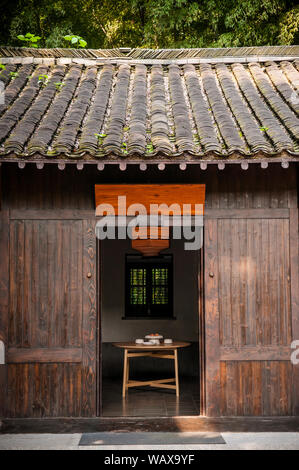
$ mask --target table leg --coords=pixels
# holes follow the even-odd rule
[[[179,396],[179,383],[178,366],[178,356],[177,349],[175,349],[174,352],[175,371],[175,376],[176,392],[176,396]]]
[[[128,355],[127,358],[127,385],[129,382],[129,375],[130,363],[130,359]]]
[[[126,348],[124,351],[124,358],[123,375],[123,385],[122,396],[125,397],[126,395],[127,386],[128,378],[127,367],[128,369],[128,352]]]

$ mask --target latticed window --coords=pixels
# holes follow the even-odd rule
[[[171,254],[159,257],[149,258],[143,258],[139,256],[128,255],[126,259],[126,317],[172,317],[173,313],[173,304],[172,300],[173,292],[173,281],[172,258]]]

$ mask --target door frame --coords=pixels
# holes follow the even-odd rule
[[[196,255],[197,263],[196,283],[197,293],[197,311],[199,355],[198,360],[198,386],[200,394],[200,412],[199,417],[205,416],[206,412],[206,373],[205,350],[206,346],[205,337],[205,310],[204,281],[204,242],[205,238],[204,233],[204,226],[203,229],[203,243],[201,249],[197,251]],[[96,355],[97,392],[96,413],[97,417],[103,418],[102,388],[103,390],[102,363],[103,359],[102,352],[102,277],[103,273],[102,256],[102,246],[101,242],[98,238],[96,241],[96,266],[97,280],[96,284],[97,302],[97,350]],[[130,420],[133,418],[124,416],[120,418],[126,420]]]

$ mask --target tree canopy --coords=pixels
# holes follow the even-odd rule
[[[297,1],[285,0],[129,0],[125,0],[2,0],[0,8],[1,19],[0,44],[18,46],[29,45],[17,37],[29,33],[40,38],[37,42],[38,47],[73,47],[77,44],[63,38],[75,35],[86,41],[88,48],[139,47],[158,48],[203,47],[228,47],[262,45],[297,44],[299,37],[299,7]]]

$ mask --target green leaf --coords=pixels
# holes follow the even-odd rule
[[[80,46],[84,48],[87,44],[88,43],[84,40],[82,38],[79,42]]]
[[[71,43],[74,44],[78,42],[78,38],[76,37],[72,37],[71,39]]]
[[[71,41],[72,37],[69,35],[67,35],[62,38],[68,41]]]
[[[16,37],[20,40],[24,41],[25,39],[24,35],[19,35]]]

